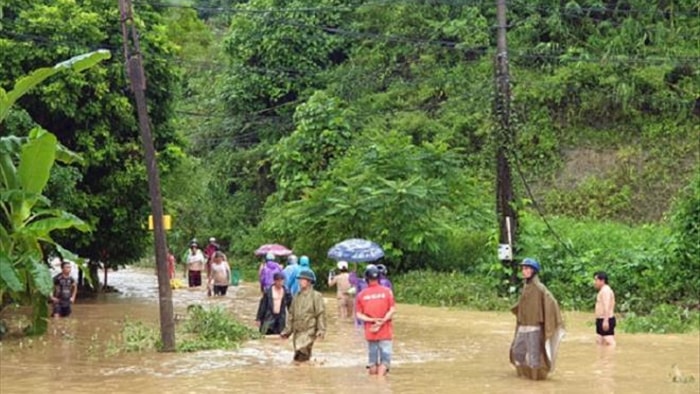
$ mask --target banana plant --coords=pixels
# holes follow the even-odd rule
[[[51,203],[42,193],[48,182],[52,167],[56,161],[70,163],[79,160],[79,156],[60,145],[54,135],[40,128],[33,128],[26,138],[11,136],[0,138],[0,224],[0,301],[7,297],[16,302],[33,306],[32,323],[26,332],[30,334],[40,334],[46,331],[47,326],[48,308],[46,300],[53,290],[52,279],[42,251],[41,243],[53,245],[64,257],[79,260],[75,255],[54,242],[51,237],[51,231],[74,228],[80,231],[89,231],[89,226],[79,218],[63,210],[51,208]],[[31,89],[49,77],[64,70],[82,71],[111,56],[109,51],[101,50],[72,58],[53,67],[38,69],[16,81],[14,88],[9,93],[0,87],[0,123],[4,120],[13,104]]]

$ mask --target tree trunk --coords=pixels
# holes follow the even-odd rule
[[[108,268],[107,264],[103,264],[104,274],[103,287],[101,288],[106,289],[107,289],[108,279]]]

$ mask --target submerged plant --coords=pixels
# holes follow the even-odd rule
[[[258,332],[236,320],[233,316],[220,307],[205,308],[200,305],[190,305],[187,309],[187,316],[182,324],[177,327],[177,352],[190,352],[214,349],[233,349],[238,347],[242,341],[259,337]],[[122,352],[138,352],[153,351],[161,347],[159,332],[155,326],[136,320],[124,319],[120,336],[109,341],[105,348],[105,355],[110,356]]]
[[[241,342],[258,336],[256,331],[242,324],[220,307],[205,308],[199,305],[190,305],[188,308],[188,319],[182,327],[182,331],[179,335],[183,340],[177,345],[178,351],[185,352],[212,349],[228,349],[238,347]]]

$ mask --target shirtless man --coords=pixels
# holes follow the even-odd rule
[[[614,334],[615,332],[616,321],[614,316],[615,300],[614,292],[608,284],[608,277],[605,272],[599,271],[594,274],[594,286],[598,291],[595,307],[596,327],[597,338],[596,342],[600,345],[616,346]]]

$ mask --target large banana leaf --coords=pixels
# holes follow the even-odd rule
[[[29,139],[27,143],[23,146],[19,165],[17,169],[19,181],[23,190],[32,193],[41,193],[48,181],[50,175],[50,171],[55,161],[57,141],[55,135],[49,133],[45,133],[35,139]]]
[[[41,294],[47,296],[51,294],[53,289],[53,285],[51,275],[49,270],[45,263],[40,262],[42,261],[32,260],[30,270],[34,284]]]
[[[84,232],[90,230],[90,226],[76,216],[67,212],[58,210],[44,211],[46,212],[50,212],[53,216],[43,217],[35,220],[27,224],[25,228],[37,235],[49,234],[52,231],[62,229],[74,228]]]
[[[67,69],[78,71],[84,70],[105,59],[108,59],[111,55],[108,50],[99,50],[89,53],[77,56],[51,67],[37,69],[28,75],[17,80],[14,87],[10,92],[6,92],[4,89],[0,88],[0,122],[4,120],[8,113],[10,108],[18,99],[40,83],[51,76],[57,73]]]
[[[0,281],[3,285],[0,286],[0,296],[2,295],[2,291],[5,287],[11,291],[16,292],[20,292],[23,288],[22,284],[12,263],[9,257],[4,251],[0,251]]]
[[[76,162],[83,163],[83,158],[79,154],[74,152],[70,150],[58,142],[56,149],[56,155],[55,160],[62,163],[66,164],[70,164]],[[29,132],[28,139],[35,139],[40,137],[49,132],[40,127],[35,127]]]

